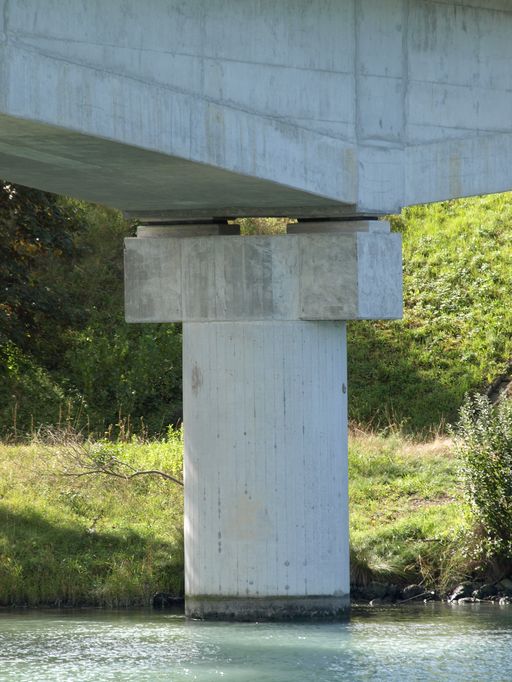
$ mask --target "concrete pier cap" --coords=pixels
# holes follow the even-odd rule
[[[138,228],[138,237],[125,239],[125,308],[127,322],[192,322],[225,321],[395,319],[402,315],[401,235],[389,232],[389,223],[378,221],[319,222],[290,224],[287,235],[238,236],[236,226],[219,223],[203,223],[196,225],[147,225]]]
[[[283,235],[240,236],[238,226],[216,218],[197,223],[154,220],[138,227],[137,237],[125,240],[126,318],[129,322],[183,322],[183,345],[186,616],[193,618],[240,621],[338,618],[347,612],[349,604],[348,461],[346,320],[398,318],[402,314],[401,239],[385,221],[315,219],[292,223]]]

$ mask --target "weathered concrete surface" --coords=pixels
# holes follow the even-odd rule
[[[359,232],[382,233],[389,233],[391,230],[389,221],[371,219],[369,220],[360,219],[354,220],[346,219],[342,221],[340,220],[332,219],[317,221],[313,218],[308,220],[287,224],[287,234],[324,234],[328,233],[341,234],[353,234]]]
[[[397,317],[401,316],[401,236],[389,233],[389,225],[370,222],[308,223],[313,232],[271,236],[219,236],[225,225],[140,227],[139,237],[125,240],[126,314],[128,322],[183,321],[183,345],[186,615],[193,618],[246,620],[338,617],[347,607],[349,596],[346,323],[331,320]],[[183,237],[187,229],[211,236]]]
[[[186,613],[191,616],[230,619],[312,617],[333,616],[347,604],[349,587],[348,501],[347,482],[347,396],[345,323],[319,322],[184,323],[183,331],[184,364],[185,484],[185,545]]]
[[[127,322],[294,320],[396,319],[402,316],[401,235],[379,232],[348,232],[245,237],[235,236],[129,238],[125,240],[125,308]],[[166,229],[177,235],[193,227],[156,229],[160,235]],[[156,228],[146,228],[142,233],[152,235]]]
[[[207,236],[240,235],[240,226],[232,224],[215,223],[196,223],[192,225],[187,224],[169,225],[139,225],[137,228],[137,238],[166,238],[171,237],[175,238],[192,236],[201,237]]]
[[[156,215],[205,218],[244,215],[322,215],[341,210],[335,202],[267,181],[255,176],[237,174],[210,165],[195,163],[188,160],[55,127],[4,116],[0,112],[0,175],[11,181],[124,209],[136,216]]]
[[[220,597],[202,596],[187,597],[185,609],[187,617],[200,620],[244,621],[252,622],[257,621],[324,620],[340,619],[347,615],[350,605],[350,598],[348,594],[343,596],[329,596],[251,597]]]
[[[404,205],[512,188],[512,155],[512,6],[509,0],[251,0],[152,0],[150,4],[134,0],[69,0],[65,4],[54,0],[0,1],[0,175],[9,179],[114,205],[141,214],[213,216],[252,214],[325,215],[352,212],[390,213]]]

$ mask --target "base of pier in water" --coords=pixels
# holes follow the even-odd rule
[[[187,617],[195,619],[229,621],[245,621],[249,622],[260,621],[317,620],[333,620],[343,618],[348,614],[350,603],[349,594],[339,596],[255,597],[246,598],[233,596],[220,597],[216,596],[212,597],[207,596],[187,597],[185,603],[185,612]]]

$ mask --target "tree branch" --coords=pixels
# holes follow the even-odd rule
[[[160,470],[136,470],[130,467],[135,472],[131,474],[122,474],[109,469],[105,469],[101,468],[97,469],[89,469],[85,471],[75,472],[71,472],[67,471],[60,474],[61,476],[78,478],[89,475],[101,474],[116,477],[125,480],[130,480],[136,477],[146,475],[158,475],[183,487],[184,486],[184,482],[172,475]]]
[[[104,451],[88,441],[80,441],[74,433],[63,433],[48,429],[41,433],[44,439],[44,445],[49,448],[52,454],[61,464],[61,471],[56,475],[61,476],[78,478],[93,475],[105,475],[128,481],[139,476],[158,476],[183,487],[184,482],[171,473],[157,469],[142,470],[138,469],[128,462],[124,461],[108,450],[107,445]]]
[[[140,470],[142,471],[137,470],[132,474],[126,477],[130,479],[142,475],[158,475],[166,479],[174,482],[181,486],[185,485],[182,481],[167,473],[160,470]]]

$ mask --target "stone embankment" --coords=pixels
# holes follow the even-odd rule
[[[379,606],[391,604],[401,604],[436,601],[446,601],[453,604],[488,602],[503,605],[512,604],[512,578],[504,578],[497,582],[485,584],[467,581],[459,584],[447,594],[442,594],[434,590],[430,590],[421,585],[413,584],[403,587],[375,582],[364,587],[352,588],[352,603],[358,605],[367,604],[371,606]]]

